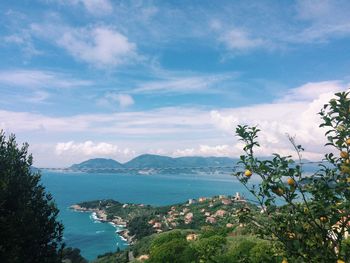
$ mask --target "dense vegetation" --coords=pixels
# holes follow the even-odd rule
[[[131,250],[136,259],[151,263],[179,263],[202,262],[232,263],[241,262],[251,263],[266,262],[276,263],[282,261],[282,257],[276,254],[276,250],[270,242],[258,238],[253,235],[239,233],[239,229],[232,231],[228,231],[224,228],[208,227],[198,231],[188,230],[174,230],[159,234],[154,234],[144,238],[139,241],[132,247],[128,250],[115,253],[110,253],[99,258],[95,261],[99,263],[116,262],[123,263],[130,262],[129,254]],[[188,240],[185,238],[192,235],[196,236],[196,240]]]

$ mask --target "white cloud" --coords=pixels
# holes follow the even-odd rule
[[[68,51],[71,55],[77,59],[94,65],[99,67],[108,66],[116,66],[121,64],[128,63],[136,58],[136,44],[129,42],[128,38],[117,31],[107,27],[96,26],[98,27],[74,29],[69,29],[65,30],[62,36],[57,39],[57,43]]]
[[[283,97],[278,100],[279,102],[302,101],[311,101],[316,98],[324,94],[329,94],[329,97],[330,96],[336,92],[337,92],[341,91],[344,87],[337,81],[324,81],[326,82],[307,83],[297,88],[289,90]]]
[[[47,92],[43,91],[34,91],[31,97],[24,97],[23,100],[26,101],[33,103],[40,103],[46,101],[50,96],[51,95]]]
[[[126,36],[111,27],[100,25],[73,28],[59,21],[54,24],[53,22],[48,22],[45,24],[41,24],[35,23],[31,24],[29,30],[33,36],[41,38],[53,43],[58,46],[63,48],[72,56],[76,59],[93,65],[97,67],[106,67],[117,66],[121,64],[128,64],[140,59],[136,51],[136,44],[130,42]]]
[[[295,44],[303,44],[326,43],[335,38],[348,38],[350,35],[350,17],[347,12],[350,8],[350,2],[345,0],[321,0],[317,1],[311,0],[298,0],[282,6],[275,3],[264,4],[257,1],[250,3],[248,11],[247,4],[236,3],[219,6],[208,13],[209,20],[207,23],[211,31],[207,37],[212,37],[214,32],[216,41],[225,45],[228,50],[233,51],[244,51],[246,52],[258,49],[285,51],[301,48]]]
[[[141,112],[119,112],[111,114],[95,114],[77,115],[69,117],[51,117],[34,113],[0,111],[0,127],[7,131],[32,136],[39,139],[49,136],[53,138],[68,138],[60,141],[71,141],[73,137],[88,140],[99,138],[114,138],[122,148],[114,148],[110,145],[94,143],[70,143],[60,144],[59,150],[63,152],[67,147],[70,151],[77,149],[93,153],[107,151],[111,152],[126,148],[131,149],[137,153],[154,152],[160,152],[172,155],[218,155],[239,156],[242,152],[242,145],[234,136],[235,127],[239,124],[257,125],[262,131],[260,135],[261,149],[256,153],[266,156],[276,152],[285,155],[293,154],[293,150],[286,136],[287,132],[292,136],[296,135],[296,141],[304,146],[306,150],[303,157],[315,160],[321,159],[323,153],[331,149],[324,149],[325,138],[323,129],[318,128],[321,119],[317,114],[324,104],[330,100],[335,92],[349,89],[349,85],[345,85],[335,81],[328,82],[309,83],[292,90],[273,103],[253,105],[244,107],[210,110],[194,108],[183,108],[179,107],[155,109]],[[72,159],[77,158],[72,155]]]
[[[0,71],[0,83],[3,85],[22,87],[29,88],[48,88],[52,87],[59,88],[70,88],[91,85],[93,82],[86,80],[80,80],[72,78],[66,75],[48,71],[34,70],[7,70],[3,71]]]
[[[113,7],[112,3],[108,0],[54,0],[61,4],[66,5],[82,5],[86,10],[89,13],[96,16],[104,16],[113,12]]]
[[[104,106],[112,108],[112,109],[118,106],[118,107],[123,109],[128,107],[134,104],[135,103],[133,97],[127,94],[123,94],[114,92],[108,92],[105,96],[97,101],[97,104],[101,106]]]
[[[219,92],[219,83],[232,78],[234,78],[238,75],[235,73],[225,74],[217,74],[201,76],[200,75],[167,77],[158,81],[154,81],[143,84],[132,90],[133,93],[155,93],[153,92],[162,93],[192,93],[201,92],[199,93],[208,92]]]
[[[108,0],[82,0],[78,1],[81,2],[89,13],[96,15],[104,15],[109,14],[113,11],[113,7],[110,1]]]
[[[104,142],[95,143],[92,141],[87,141],[80,143],[75,143],[73,140],[68,142],[63,142],[57,143],[55,147],[55,151],[57,155],[78,155],[91,156],[105,156],[109,157],[122,154],[126,156],[133,156],[134,152],[127,148],[121,149],[116,145]]]
[[[218,157],[225,156],[233,156],[237,151],[235,152],[233,147],[229,145],[225,144],[223,145],[218,145],[214,146],[206,145],[199,145],[199,147],[195,148],[178,149],[171,154],[174,156],[220,156]]]
[[[190,108],[164,108],[142,112],[119,112],[111,114],[105,114],[77,115],[69,117],[51,117],[40,114],[21,112],[0,111],[0,127],[15,132],[46,132],[63,134],[88,132],[95,134],[110,134],[128,136],[128,137],[139,136],[144,138],[164,136],[167,135],[186,134],[190,135],[190,132],[200,132],[204,133],[209,129],[211,125],[208,121],[208,112]]]
[[[302,1],[297,1],[296,8],[297,16],[300,20],[308,22],[308,25],[302,30],[299,33],[291,35],[290,40],[296,42],[322,42],[334,37],[342,37],[350,35],[350,19],[348,12],[350,5],[349,1],[336,1],[322,0],[320,1],[304,0]]]
[[[228,49],[235,50],[247,50],[263,46],[266,42],[264,40],[260,38],[256,38],[250,35],[249,33],[242,29],[237,28],[233,28],[235,29],[232,29],[227,32],[223,33],[219,39],[220,42],[224,43],[227,47]]]
[[[21,50],[26,58],[31,58],[31,57],[44,54],[44,52],[40,51],[34,46],[33,41],[31,35],[29,31],[25,29],[21,29],[20,33],[17,33],[5,36],[2,38],[0,38],[1,39],[3,40],[3,43],[9,46],[18,45],[21,49]]]
[[[303,157],[310,158],[321,158],[322,153],[326,150],[322,147],[326,142],[324,134],[325,130],[318,128],[321,121],[317,114],[325,103],[326,103],[332,98],[334,93],[343,90],[349,89],[349,85],[342,85],[336,82],[322,82],[320,83],[310,83],[292,90],[280,100],[271,104],[256,105],[251,107],[245,107],[211,112],[212,120],[217,127],[228,134],[232,134],[238,124],[258,125],[261,130],[260,139],[262,146],[258,153],[262,155],[269,155],[274,152],[285,154],[293,154],[291,146],[286,135],[296,136],[296,141],[305,146],[306,150]]]

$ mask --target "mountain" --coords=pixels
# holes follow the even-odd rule
[[[72,165],[70,169],[78,170],[85,169],[104,169],[127,168],[135,168],[139,169],[150,168],[168,168],[209,167],[233,167],[237,160],[232,158],[224,157],[182,157],[174,158],[166,156],[155,155],[149,154],[143,154],[123,164],[111,159],[98,158],[85,161],[81,163]]]
[[[172,168],[195,167],[231,167],[235,164],[235,160],[227,157],[183,157],[173,158],[165,156],[153,155],[149,154],[145,154],[139,156],[124,164],[124,167],[131,168]]]
[[[73,165],[69,168],[74,170],[91,169],[101,169],[106,170],[110,169],[127,168],[143,169],[148,168],[199,168],[214,167],[229,168],[234,166],[239,160],[227,157],[203,157],[197,156],[172,158],[172,157],[148,154],[143,154],[123,164],[111,159],[97,158],[88,160],[81,163]],[[319,168],[318,163],[314,163],[307,160],[302,160],[304,172],[316,172]],[[261,160],[272,160],[272,157],[262,157]],[[299,163],[296,161],[295,165]]]
[[[123,165],[120,163],[112,159],[98,158],[94,158],[96,159],[91,159],[78,164],[74,164],[69,168],[74,170],[89,169],[98,169],[105,168],[109,169],[116,168],[123,168]]]
[[[164,156],[147,154],[143,154],[135,158],[124,164],[124,167],[129,168],[157,168],[172,167],[176,167],[176,163],[174,159],[170,157]]]
[[[180,165],[182,167],[233,167],[237,160],[227,157],[177,157],[179,158],[175,158],[176,163]]]

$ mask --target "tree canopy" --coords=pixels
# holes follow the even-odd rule
[[[14,135],[6,137],[4,132],[0,131],[0,236],[0,261],[5,263],[41,262],[39,263],[52,262],[61,262],[62,236],[63,226],[57,219],[59,211],[54,203],[51,195],[45,191],[44,186],[40,183],[41,173],[32,171],[32,157],[28,152],[28,144],[19,147],[17,143]]]

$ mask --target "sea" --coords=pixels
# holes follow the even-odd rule
[[[125,249],[128,245],[116,233],[116,228],[112,225],[108,223],[102,223],[96,220],[91,213],[81,212],[75,212],[68,208],[74,204],[84,201],[98,200],[103,199],[113,199],[125,203],[129,203],[148,204],[156,206],[166,205],[185,202],[191,198],[208,197],[218,195],[233,195],[237,192],[246,193],[245,189],[237,179],[227,173],[223,174],[217,173],[205,173],[189,174],[183,173],[173,174],[142,174],[134,173],[130,174],[126,173],[119,174],[115,173],[90,173],[42,170],[42,183],[53,196],[56,203],[60,211],[59,218],[64,225],[64,242],[69,246],[80,249],[82,254],[86,259],[91,260],[96,259],[97,256],[109,252],[114,252],[118,249]]]

